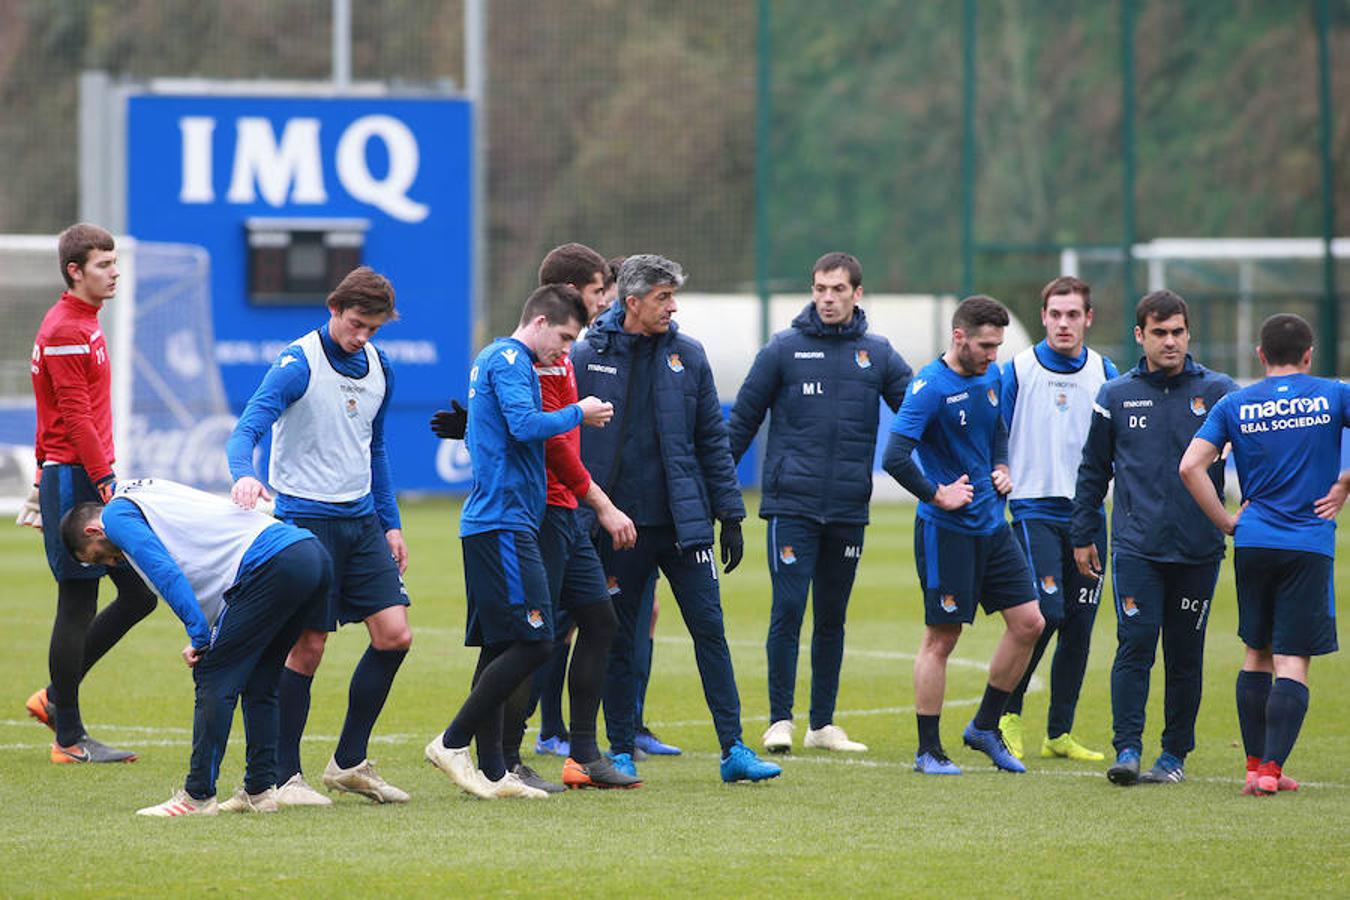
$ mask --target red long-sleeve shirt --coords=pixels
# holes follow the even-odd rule
[[[576,509],[579,499],[584,497],[591,485],[591,477],[580,458],[580,426],[546,441],[545,456],[547,472],[547,505]],[[559,410],[578,401],[578,391],[572,362],[567,355],[551,366],[536,364],[536,371],[540,380],[543,411]]]
[[[100,327],[97,309],[67,291],[45,316],[36,337],[31,360],[31,374],[37,410],[35,453],[39,466],[46,462],[82,465],[93,483],[111,474],[115,457],[110,400],[111,373],[106,340]]]

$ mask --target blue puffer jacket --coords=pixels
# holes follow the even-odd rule
[[[1111,551],[1160,562],[1203,563],[1218,561],[1224,556],[1225,538],[1188,494],[1177,471],[1186,448],[1220,398],[1238,388],[1230,377],[1196,364],[1188,354],[1182,372],[1170,377],[1159,371],[1149,372],[1145,362],[1100,387],[1078,474],[1071,523],[1071,538],[1075,547],[1091,545],[1100,523],[1100,508],[1113,477],[1115,486],[1111,523]],[[1224,463],[1218,460],[1208,471],[1217,493],[1223,497]]]
[[[677,542],[684,551],[712,546],[714,539],[713,519],[741,520],[745,515],[714,380],[702,344],[681,334],[673,321],[668,332],[656,338],[652,399],[661,458],[657,460],[627,458],[615,465],[630,400],[627,394],[633,344],[638,338],[623,331],[624,307],[617,303],[594,322],[584,339],[576,344],[572,354],[580,397],[593,395],[614,405],[614,418],[603,428],[582,428],[582,462],[607,492],[613,494],[615,474],[622,480],[656,478],[658,466],[665,480]]]
[[[894,412],[900,407],[913,371],[884,337],[867,334],[866,313],[858,307],[849,323],[826,326],[811,303],[792,321],[792,327],[776,334],[758,355],[731,411],[729,430],[733,457],[739,461],[757,432],[767,411],[772,410],[765,459],[760,516],[781,515],[805,517],[820,522],[867,524],[881,397]]]

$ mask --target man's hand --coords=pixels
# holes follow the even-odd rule
[[[722,520],[720,537],[721,555],[725,573],[731,573],[743,558],[744,544],[740,520]]]
[[[995,467],[991,474],[992,483],[996,491],[1001,495],[1006,495],[1010,493],[1013,487],[1008,466],[1000,464]]]
[[[182,656],[186,664],[190,668],[195,667],[201,660],[206,652],[205,648],[199,650],[190,643],[182,650]]]
[[[611,503],[608,507],[596,513],[599,523],[612,538],[614,550],[624,550],[632,548],[636,541],[636,528],[630,517]]]
[[[968,475],[963,474],[958,480],[946,485],[939,485],[932,500],[932,504],[943,510],[952,511],[960,508],[972,502],[973,498],[973,487],[970,483]]]
[[[1335,519],[1350,494],[1350,489],[1343,480],[1338,479],[1324,496],[1315,501],[1314,510],[1317,516],[1325,520],[1331,520]]]
[[[430,421],[431,430],[438,438],[445,439],[462,440],[465,436],[467,425],[467,411],[457,400],[451,399],[451,410],[436,410]]]
[[[397,564],[400,575],[404,574],[408,566],[408,551],[402,535],[401,529],[390,529],[385,532],[386,540],[392,556]]]
[[[266,500],[271,500],[272,496],[258,479],[251,476],[243,476],[234,483],[231,492],[231,499],[239,506],[245,509],[253,509],[260,497]]]
[[[1095,544],[1082,547],[1075,547],[1073,551],[1075,564],[1081,574],[1088,577],[1100,579],[1102,575],[1102,565]]]
[[[593,427],[603,427],[613,416],[613,406],[610,402],[601,400],[593,396],[588,396],[579,401],[583,414],[583,424]]]
[[[31,527],[41,531],[43,526],[39,500],[39,485],[34,483],[28,496],[21,507],[15,521],[17,526],[26,527]]]
[[[115,475],[109,474],[98,481],[95,485],[101,500],[105,505],[112,499],[113,494],[116,489],[116,482]]]

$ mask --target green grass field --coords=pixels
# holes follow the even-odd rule
[[[422,747],[446,723],[465,695],[474,657],[462,644],[464,601],[455,504],[431,500],[404,505],[415,640],[377,730],[371,752],[385,776],[414,795],[407,807],[379,807],[346,795],[330,809],[292,809],[270,816],[151,821],[131,814],[181,786],[189,751],[193,688],[179,656],[184,630],[164,604],[94,669],[83,688],[84,717],[96,737],[141,752],[134,766],[58,767],[46,761],[50,732],[23,716],[25,696],[46,682],[46,651],[55,593],[34,532],[0,527],[3,707],[0,728],[0,895],[85,895],[258,894],[287,896],[479,894],[708,895],[1158,896],[1345,895],[1350,842],[1349,659],[1343,654],[1313,663],[1311,710],[1287,770],[1305,784],[1300,792],[1263,800],[1239,796],[1243,759],[1233,704],[1234,676],[1240,661],[1230,564],[1225,563],[1210,621],[1204,701],[1185,785],[1123,789],[1107,784],[1103,766],[1037,758],[1047,698],[1043,679],[1027,700],[1029,775],[1004,775],[961,746],[959,734],[979,697],[999,623],[983,619],[963,637],[949,674],[943,742],[968,774],[960,778],[923,778],[910,771],[915,744],[911,673],[923,621],[912,561],[912,506],[877,506],[852,602],[837,722],[873,749],[855,760],[800,751],[784,761],[784,777],[762,785],[723,786],[718,776],[716,742],[699,687],[693,654],[672,598],[664,593],[647,719],[662,737],[685,748],[684,757],[643,763],[644,788],[628,792],[574,792],[542,802],[474,802],[422,760]],[[769,605],[762,522],[748,520],[746,563],[724,581],[723,601],[743,705],[746,741],[755,748],[767,721],[764,642]],[[303,758],[314,783],[330,755],[344,714],[347,678],[366,643],[364,630],[350,626],[333,638],[317,680]],[[1075,733],[1090,746],[1107,749],[1114,612],[1101,611]],[[220,783],[222,797],[241,781],[243,733],[237,722]],[[1144,761],[1157,754],[1162,688],[1161,660],[1156,669]],[[805,721],[810,654],[804,648],[798,682],[798,723]],[[561,762],[526,754],[555,778]]]

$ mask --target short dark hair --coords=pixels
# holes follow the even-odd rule
[[[549,325],[561,325],[573,320],[580,326],[584,326],[590,319],[580,292],[569,284],[547,284],[536,289],[527,299],[522,310],[520,325],[524,325],[542,314]]]
[[[616,256],[608,260],[609,271],[605,279],[604,288],[607,290],[617,282],[618,274],[621,267],[626,258],[623,256]]]
[[[588,246],[578,243],[566,243],[551,250],[543,259],[538,274],[538,285],[557,284],[571,284],[581,289],[589,284],[598,272],[604,277],[608,270],[608,264],[600,254]]]
[[[1007,309],[995,299],[986,295],[973,295],[963,299],[958,305],[952,317],[952,328],[969,332],[977,328],[989,325],[1000,327],[1007,327],[1011,319]]]
[[[83,502],[70,509],[62,518],[59,525],[60,534],[64,544],[70,554],[78,559],[78,554],[91,542],[91,538],[83,531],[87,524],[102,513],[104,505],[97,502]]]
[[[82,270],[93,250],[110,252],[116,249],[114,239],[109,231],[97,225],[86,223],[79,223],[70,226],[61,233],[58,240],[58,250],[62,275],[67,287],[74,287],[74,282],[68,271],[68,265],[73,262]]]
[[[1263,322],[1260,331],[1260,348],[1267,364],[1274,366],[1298,365],[1314,342],[1313,332],[1308,322],[1297,314],[1274,314]]]
[[[1170,290],[1162,289],[1145,294],[1138,303],[1136,309],[1136,326],[1142,330],[1146,325],[1147,319],[1151,317],[1160,322],[1180,314],[1189,329],[1189,311],[1186,302],[1181,296]]]
[[[842,269],[847,272],[851,287],[855,289],[862,285],[862,270],[861,265],[857,258],[850,254],[842,252],[831,252],[823,255],[815,263],[811,271],[812,278],[818,273]]]
[[[1077,294],[1083,297],[1085,313],[1092,310],[1091,288],[1088,283],[1074,276],[1065,276],[1056,277],[1044,287],[1041,293],[1043,311],[1047,308],[1050,297]]]
[[[367,266],[361,266],[351,271],[328,296],[326,304],[340,315],[348,309],[356,308],[361,315],[385,315],[391,320],[399,318],[395,306],[395,294],[393,286],[387,278]]]

